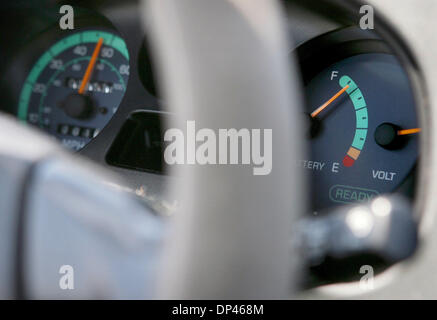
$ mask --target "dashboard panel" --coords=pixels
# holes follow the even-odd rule
[[[19,1],[1,8],[1,28],[10,28],[11,36],[1,40],[1,63],[0,96],[5,103],[2,111],[11,114],[23,123],[33,125],[55,138],[66,148],[108,168],[122,177],[125,184],[121,187],[136,195],[162,215],[172,214],[174,199],[169,199],[166,190],[173,177],[166,175],[162,157],[162,139],[163,121],[169,117],[154,77],[152,56],[139,14],[137,1],[111,1],[99,2],[77,1],[75,7],[76,17],[74,30],[59,30],[58,23],[60,2],[52,6],[36,2]],[[410,76],[415,64],[398,55],[398,49],[393,47],[381,36],[370,30],[363,31],[350,21],[333,19],[314,12],[298,1],[283,1],[289,19],[290,59],[297,58],[301,73],[302,89],[306,98],[305,110],[301,111],[306,133],[307,156],[297,164],[305,173],[310,186],[308,193],[309,216],[328,215],[332,208],[358,202],[366,203],[378,194],[399,193],[413,201],[415,195],[419,149],[421,102],[417,98],[416,88]],[[10,11],[20,12],[21,19],[11,19]]]

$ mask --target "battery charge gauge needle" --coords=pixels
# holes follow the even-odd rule
[[[313,138],[317,136],[320,132],[322,127],[322,123],[318,117],[317,116],[324,110],[340,97],[350,86],[346,85],[333,96],[315,110],[309,114],[305,114],[305,116],[308,122],[308,130],[307,135],[309,138]]]
[[[313,118],[314,118],[318,115],[336,100],[349,88],[349,85],[347,85],[344,87],[328,100],[323,104],[315,110],[309,115]]]

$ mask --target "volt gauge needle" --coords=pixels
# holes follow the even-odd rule
[[[88,65],[85,73],[81,82],[81,85],[78,91],[79,94],[84,94],[86,90],[86,87],[91,78],[98,56],[104,40],[102,37],[100,37],[94,49],[92,56]]]
[[[315,110],[310,114],[312,118],[314,118],[324,110],[331,104],[341,96],[349,87],[349,85],[347,85],[344,87],[333,96],[327,101]]]
[[[397,135],[400,136],[414,134],[421,132],[421,129],[419,128],[414,128],[410,129],[406,129],[400,130],[397,131]]]

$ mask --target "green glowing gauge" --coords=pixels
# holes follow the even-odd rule
[[[367,106],[365,100],[361,91],[353,80],[348,76],[346,75],[341,77],[339,82],[340,86],[344,88],[348,86],[346,91],[350,98],[352,102],[355,111],[356,121],[356,126],[353,141],[346,155],[343,159],[343,165],[346,167],[351,167],[358,158],[360,154],[363,149],[366,139],[368,128],[368,117]]]
[[[306,116],[309,131],[308,140],[310,151],[300,163],[311,184],[311,202],[313,212],[320,212],[330,207],[347,203],[366,202],[378,195],[395,191],[407,178],[415,165],[418,153],[418,135],[420,128],[416,113],[414,95],[407,75],[402,66],[393,55],[382,53],[364,53],[341,59],[313,76],[307,83],[306,88],[307,105]]]
[[[97,135],[110,120],[117,110],[126,90],[129,74],[129,54],[124,40],[111,32],[96,30],[88,30],[72,34],[62,39],[50,47],[36,62],[30,72],[22,88],[19,100],[17,117],[23,122],[37,126],[59,139],[67,147],[74,150],[78,150],[82,148]]]

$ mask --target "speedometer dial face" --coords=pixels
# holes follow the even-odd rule
[[[50,47],[36,62],[30,72],[21,91],[18,108],[18,117],[21,121],[35,125],[61,140],[64,145],[73,150],[78,150],[82,148],[103,129],[116,111],[125,93],[129,75],[129,56],[126,45],[123,39],[113,33],[99,30],[88,30],[72,34],[62,39]]]
[[[313,210],[317,211],[338,204],[367,201],[378,194],[393,192],[407,177],[416,163],[418,150],[418,136],[420,132],[412,90],[407,75],[395,57],[389,54],[371,53],[356,55],[338,62],[316,75],[306,86],[307,106],[307,116],[310,129],[307,135],[311,146],[308,158],[299,163],[311,177]]]

